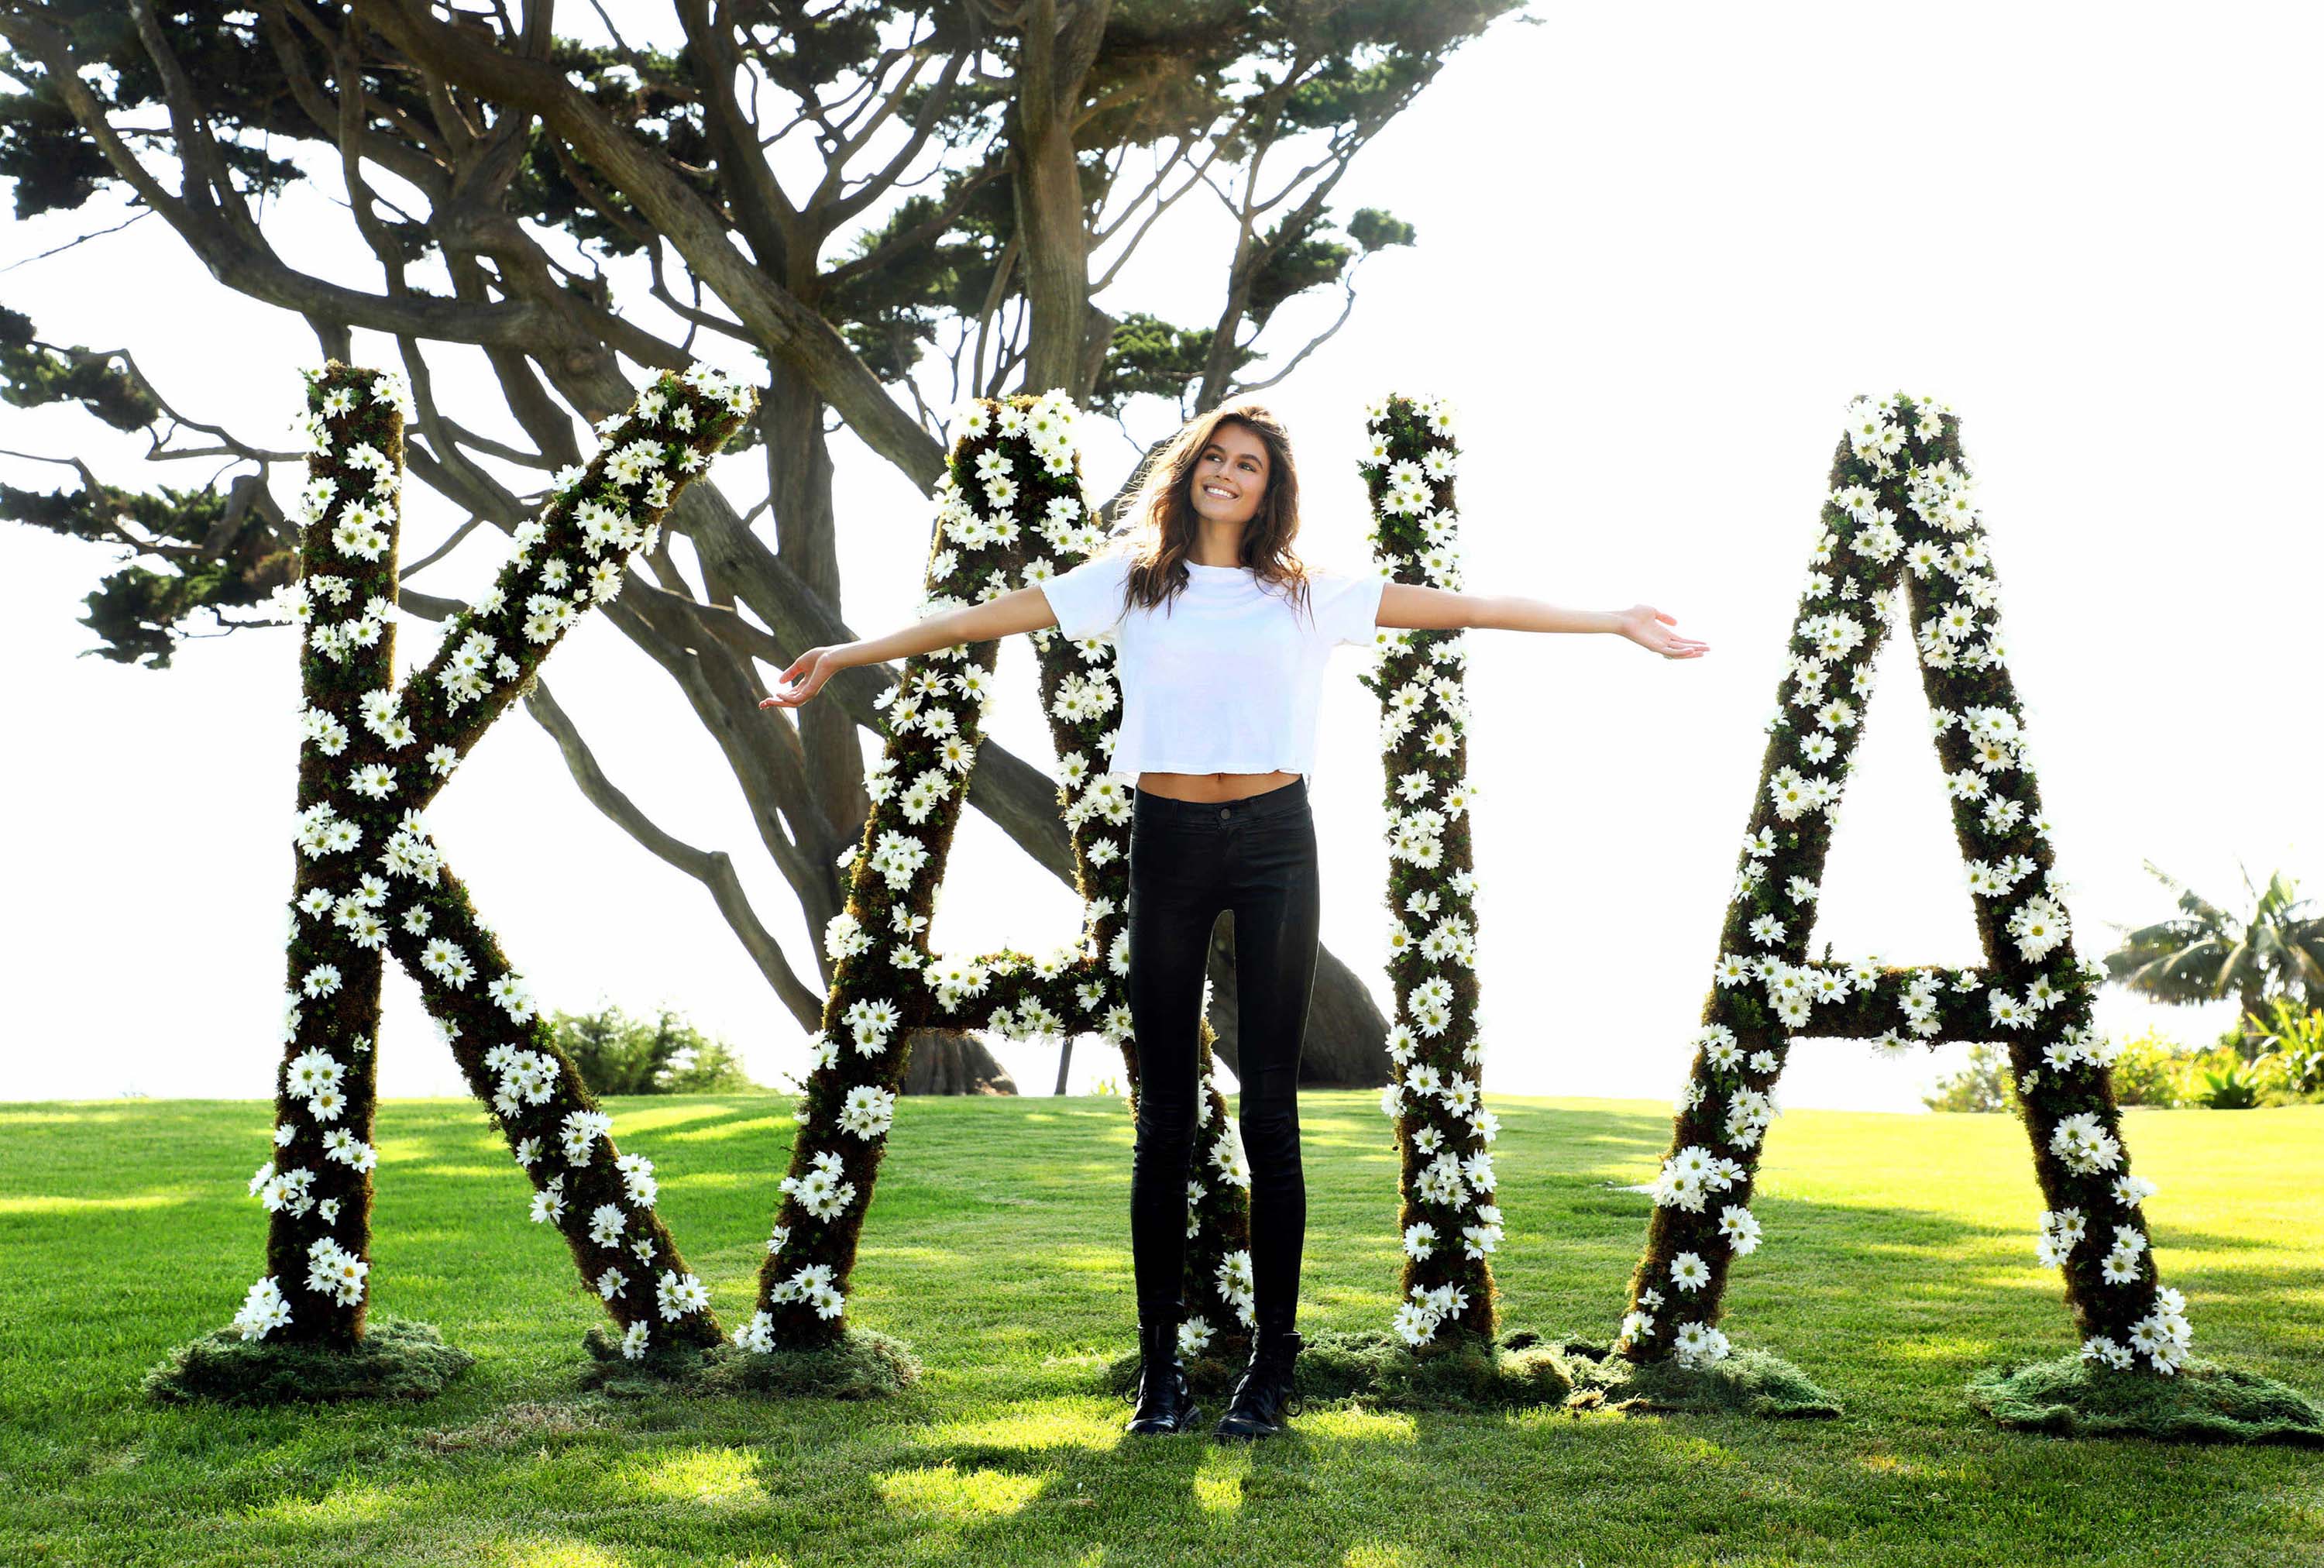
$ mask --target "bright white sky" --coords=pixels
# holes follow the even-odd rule
[[[1672,665],[1614,639],[1472,632],[1480,973],[1491,1092],[1666,1097],[1681,1085],[1840,413],[1851,395],[1902,389],[1953,401],[1981,484],[2030,742],[2084,953],[2169,909],[2146,857],[2231,906],[2278,864],[2314,881],[2312,669],[2297,586],[2324,576],[2311,447],[2324,415],[2311,222],[2319,20],[2294,8],[1787,6],[1548,7],[1545,25],[1499,24],[1360,157],[1335,207],[1382,206],[1418,226],[1419,244],[1369,262],[1352,321],[1270,397],[1299,440],[1309,559],[1362,567],[1361,401],[1385,391],[1445,392],[1461,411],[1468,585],[1583,607],[1655,603],[1713,650]],[[11,865],[0,943],[9,992],[0,1098],[266,1094],[274,1063],[297,740],[295,650],[287,631],[190,642],[161,674],[85,659],[78,601],[109,565],[101,552],[19,527],[0,534]],[[494,729],[430,815],[439,840],[547,1005],[681,1005],[771,1082],[803,1065],[802,1031],[779,1010],[699,885],[663,866],[580,799],[544,733],[517,712]],[[156,218],[0,276],[0,294],[52,341],[128,346],[180,409],[278,447],[317,346],[302,323],[222,291]],[[1914,680],[1892,647],[1828,877],[1821,938],[1903,962],[1976,963],[1975,940]],[[762,861],[728,771],[659,671],[603,620],[586,622],[545,670],[615,781],[688,842],[726,850],[802,973],[816,937]],[[1369,977],[1385,1010],[1379,762],[1351,651],[1333,666],[1313,791],[1329,857],[1323,942]],[[867,637],[910,618],[930,509],[883,465],[843,436],[836,447],[846,616]],[[1045,947],[1072,937],[1073,896],[969,813],[934,932],[938,948]],[[1208,321],[1222,265],[1215,218],[1193,204],[1102,303]],[[1797,1057],[1785,1102],[1904,1110],[1958,1053],[1897,1066],[1835,1041]],[[203,465],[152,466],[85,415],[6,410],[0,447],[83,457],[116,482],[196,484]],[[382,1090],[396,1096],[462,1092],[410,985],[391,972]],[[376,288],[342,211],[309,196],[276,227],[299,264]],[[1022,642],[1005,649],[995,736],[1037,761],[1050,757]],[[466,595],[490,580],[505,537],[484,530],[417,584]],[[2207,1040],[2227,1010],[2163,1010],[2116,996],[2100,1019]],[[493,403],[476,358],[434,355],[446,405],[482,425]],[[1085,466],[1108,494],[1132,457],[1109,423],[1090,423]],[[39,254],[78,230],[46,219],[0,235],[0,265]],[[1285,309],[1268,342],[1286,355],[1338,309],[1323,298]],[[1022,1087],[1047,1093],[1056,1053],[1005,1047]],[[451,520],[415,504],[404,558],[432,550]],[[0,479],[48,489],[65,470],[0,457]],[[754,457],[719,471],[745,505],[762,490]],[[402,667],[425,659],[435,629],[404,622]],[[1076,1082],[1119,1065],[1084,1041]],[[359,337],[358,358],[392,364],[392,345]]]

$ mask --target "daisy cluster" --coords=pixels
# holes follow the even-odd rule
[[[1376,667],[1363,680],[1379,696],[1390,872],[1388,967],[1398,1001],[1386,1044],[1397,1075],[1382,1092],[1381,1111],[1394,1121],[1402,1158],[1403,1296],[1392,1321],[1396,1333],[1414,1348],[1432,1342],[1448,1321],[1484,1337],[1492,1333],[1489,1257],[1503,1236],[1491,1152],[1499,1121],[1483,1103],[1475,968],[1474,877],[1469,821],[1477,793],[1466,778],[1465,641],[1458,632],[1380,628]],[[1373,502],[1372,556],[1383,577],[1456,590],[1462,586],[1452,487],[1458,464],[1452,409],[1443,399],[1387,396],[1367,403],[1367,441],[1360,460]]]
[[[344,1309],[360,1306],[367,1268],[372,1045],[378,1025],[380,963],[391,950],[420,982],[429,1010],[535,1183],[532,1218],[563,1229],[597,1292],[629,1330],[625,1350],[643,1354],[651,1311],[630,1290],[632,1268],[654,1286],[661,1319],[706,1311],[707,1300],[653,1216],[651,1162],[613,1149],[610,1125],[556,1049],[523,979],[512,971],[429,836],[420,814],[580,607],[609,594],[630,551],[650,547],[660,512],[752,407],[752,392],[706,369],[660,377],[623,416],[599,427],[607,442],[589,466],[560,475],[549,505],[521,528],[512,558],[487,595],[459,614],[430,669],[396,685],[384,607],[393,602],[404,395],[396,378],[334,364],[309,375],[309,479],[302,498],[301,578],[280,600],[306,630],[299,804],[291,835],[300,855],[289,933],[291,984],[284,1001],[275,1157],[251,1179],[251,1191],[274,1215],[271,1259],[308,1258],[307,1290]],[[295,1321],[280,1268],[253,1288],[236,1324],[257,1339]],[[379,636],[318,621],[316,604],[378,604]],[[619,528],[595,528],[584,512],[619,505]],[[521,651],[477,665],[462,653],[506,646]],[[572,587],[560,610],[539,601]],[[336,1325],[351,1336],[360,1322],[350,1314]]]
[[[1773,1092],[1794,1038],[1865,1038],[1886,1056],[1947,1041],[2005,1039],[2045,1193],[2057,1206],[2043,1215],[2038,1255],[2063,1268],[2076,1318],[2092,1330],[2084,1355],[2119,1367],[2141,1353],[2153,1371],[2171,1372],[2189,1342],[2182,1302],[2155,1278],[2139,1205],[2153,1185],[2129,1176],[2107,1070],[2117,1051],[2090,1024],[2090,997],[2104,971],[2073,954],[2062,881],[2056,874],[1998,619],[1998,594],[1976,493],[1950,405],[1898,395],[1851,403],[1813,545],[1777,704],[1765,724],[1770,741],[1670,1153],[1650,1188],[1656,1206],[1618,1346],[1634,1359],[1719,1360],[1728,1348],[1715,1326],[1729,1261],[1757,1248],[1762,1230],[1748,1204],[1762,1135],[1778,1109]],[[1987,966],[1973,970],[1809,961],[1807,948],[1831,834],[1885,635],[1899,619],[1912,637]],[[2088,1215],[2105,1208],[2114,1241],[2102,1259],[2081,1246]]]
[[[995,644],[959,644],[907,659],[900,682],[877,697],[889,737],[865,783],[873,806],[861,837],[836,860],[850,877],[850,899],[822,933],[833,979],[822,1026],[810,1038],[812,1071],[794,1114],[800,1125],[762,1275],[758,1314],[732,1335],[746,1350],[828,1341],[843,1331],[847,1277],[907,1066],[900,1041],[915,1028],[979,1028],[1015,1040],[1052,1043],[1088,1030],[1133,1052],[1128,1004],[1127,868],[1135,781],[1107,769],[1118,739],[1120,695],[1109,637],[1067,641],[1052,627],[1033,633],[1043,700],[1058,752],[1061,814],[1073,836],[1085,909],[1078,940],[1043,954],[934,955],[927,936],[994,688]],[[922,616],[984,602],[1077,566],[1107,542],[1104,519],[1082,482],[1073,401],[1056,393],[972,401],[959,411],[949,465],[935,486],[938,512],[926,568]],[[1207,1339],[1229,1315],[1250,1323],[1247,1292],[1239,1302],[1219,1271],[1240,1236],[1249,1167],[1214,1084],[1204,1099],[1209,1156],[1192,1193],[1188,1332]]]
[[[491,588],[451,619],[438,654],[409,684],[414,706],[425,708],[414,723],[430,733],[461,728],[474,737],[521,690],[550,647],[588,610],[618,595],[629,559],[658,545],[661,518],[680,491],[700,475],[755,405],[754,390],[711,367],[698,364],[681,374],[665,372],[638,394],[630,410],[598,422],[599,449],[588,464],[558,470],[542,511],[513,530],[512,551]],[[481,713],[458,717],[474,704]]]

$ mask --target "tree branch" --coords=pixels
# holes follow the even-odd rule
[[[1280,383],[1319,346],[1336,334],[1351,317],[1357,295],[1351,281],[1343,284],[1345,295],[1342,309],[1332,326],[1308,342],[1274,375],[1264,381],[1254,383],[1231,383],[1226,396],[1231,399],[1261,392]],[[1351,263],[1349,270],[1352,273],[1354,263]]]
[[[41,63],[64,105],[96,143],[116,175],[170,224],[217,280],[240,293],[323,322],[344,322],[378,331],[451,341],[538,349],[558,324],[550,313],[525,302],[484,306],[416,292],[399,301],[364,293],[294,270],[253,233],[226,224],[214,208],[200,210],[170,192],[136,157],[78,73],[79,63],[63,32],[19,11],[0,11],[0,37]],[[203,156],[197,148],[180,148],[180,157],[190,166]]]
[[[545,60],[511,57],[429,14],[425,0],[355,0],[356,8],[417,63],[496,102],[529,110],[569,141],[670,241],[696,273],[759,337],[763,347],[793,362],[866,443],[897,466],[924,491],[931,489],[944,465],[945,454],[852,352],[835,327],[737,250],[721,219],[662,154],[625,133]]]
[[[820,986],[808,986],[792,971],[776,941],[750,905],[729,856],[723,852],[700,850],[677,838],[656,825],[604,773],[576,726],[538,676],[524,699],[527,710],[553,738],[583,796],[644,847],[669,865],[706,884],[720,911],[773,991],[802,1029],[811,1031],[819,1025],[824,999]]]

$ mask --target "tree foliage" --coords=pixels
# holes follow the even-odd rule
[[[1932,1111],[1950,1112],[1990,1113],[2012,1111],[2015,1100],[2007,1049],[1990,1041],[1971,1044],[1964,1067],[1939,1081],[1933,1093],[1923,1097],[1923,1102]]]
[[[357,331],[394,342],[417,404],[406,447],[411,478],[464,521],[408,574],[416,576],[478,526],[514,530],[585,447],[577,428],[619,414],[638,375],[723,355],[763,364],[760,414],[735,439],[763,458],[763,498],[695,486],[669,524],[692,552],[654,551],[610,618],[658,665],[725,756],[766,852],[814,931],[844,905],[835,859],[869,814],[860,738],[893,670],[851,671],[825,703],[770,721],[760,665],[844,640],[830,435],[842,427],[925,493],[942,472],[950,410],[969,397],[1058,389],[1130,426],[1144,405],[1163,421],[1277,383],[1350,318],[1360,261],[1416,235],[1377,208],[1337,217],[1331,198],[1355,157],[1510,0],[1304,0],[1257,8],[1212,0],[789,4],[597,8],[608,35],[590,42],[558,33],[547,8],[438,8],[423,0],[51,2],[0,9],[0,173],[13,177],[17,213],[158,217],[225,288],[304,318],[330,358],[349,359]],[[126,350],[48,345],[19,317],[7,324],[0,390],[21,405],[72,401],[150,433],[149,459],[226,458],[211,487],[128,493],[78,472],[79,490],[0,492],[0,513],[125,552],[87,617],[106,656],[160,668],[181,637],[231,632],[283,576],[293,544],[268,491],[285,454],[176,413]],[[680,844],[607,779],[577,732],[558,737],[583,793],[658,856],[700,879],[792,1018],[813,1028],[831,974],[798,975],[740,893],[724,854]],[[1217,314],[1207,325],[1173,322],[1118,297],[1132,256],[1157,240],[1200,254],[1178,232],[1187,196],[1218,199]],[[1314,1073],[1332,1081],[1378,1081],[1385,1026],[1354,974],[1327,954],[1318,973]],[[1046,772],[996,750],[977,804],[1054,876],[1071,875]],[[317,197],[348,214],[349,231],[297,234],[299,256],[354,244],[364,263],[309,272],[283,244]],[[1339,318],[1294,348],[1277,343],[1293,300],[1338,291]],[[489,377],[438,378],[451,349],[481,351]],[[407,585],[401,606],[439,619],[454,605]]]
[[[2145,869],[2178,896],[2178,915],[2125,933],[2122,944],[2103,959],[2109,979],[2163,1002],[2185,1005],[2236,996],[2239,1018],[2231,1034],[2247,1058],[2258,1055],[2270,1001],[2280,999],[2305,1006],[2324,1001],[2324,913],[2297,896],[2297,882],[2277,870],[2263,890],[2243,873],[2251,911],[2242,916],[2206,899],[2150,862]]]
[[[615,1004],[588,1014],[553,1010],[549,1022],[555,1038],[593,1091],[601,1095],[704,1093],[756,1089],[735,1049],[724,1040],[706,1035],[678,1011],[663,1006],[651,1019],[632,1016]]]

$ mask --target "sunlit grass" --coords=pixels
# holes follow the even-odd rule
[[[1019,1513],[1042,1488],[1041,1477],[985,1469],[957,1471],[948,1462],[933,1467],[888,1472],[873,1478],[883,1498],[900,1511],[951,1518],[1004,1517]]]
[[[1458,1416],[1322,1405],[1298,1417],[1292,1440],[1248,1449],[1129,1437],[1100,1374],[1134,1339],[1126,1242],[1130,1121],[1119,1099],[905,1102],[862,1248],[850,1313],[912,1343],[928,1367],[921,1386],[881,1404],[607,1398],[579,1391],[580,1334],[598,1315],[558,1237],[525,1219],[530,1190],[477,1109],[459,1101],[390,1102],[381,1112],[374,1309],[430,1322],[480,1360],[449,1394],[421,1407],[301,1410],[156,1409],[139,1401],[137,1379],[171,1345],[225,1323],[263,1264],[264,1219],[244,1184],[268,1150],[266,1104],[226,1102],[0,1107],[0,1563],[207,1563],[841,1564],[1486,1563],[2282,1564],[2324,1562],[2324,1488],[2315,1454],[2058,1441],[1999,1434],[1968,1411],[1960,1386],[1982,1364],[2058,1354],[2073,1342],[2058,1283],[2031,1256],[2038,1196],[2022,1130],[2007,1119],[1790,1112],[1772,1130],[1759,1212],[1768,1241],[1735,1271],[1727,1328],[1796,1362],[1846,1407],[1839,1421],[1798,1425],[1530,1411]],[[2324,1393],[2324,1110],[2133,1114],[2128,1130],[2163,1269],[2190,1299],[2200,1351]],[[1609,1335],[1647,1216],[1639,1193],[1667,1140],[1667,1111],[1655,1104],[1496,1100],[1508,1239],[1495,1260],[1508,1323],[1554,1334]],[[663,1213],[729,1322],[747,1313],[793,1125],[787,1098],[725,1095],[615,1102],[621,1140],[656,1158]],[[1398,1252],[1388,1128],[1370,1094],[1314,1094],[1303,1102],[1311,1198],[1302,1327],[1377,1329],[1392,1310]]]

